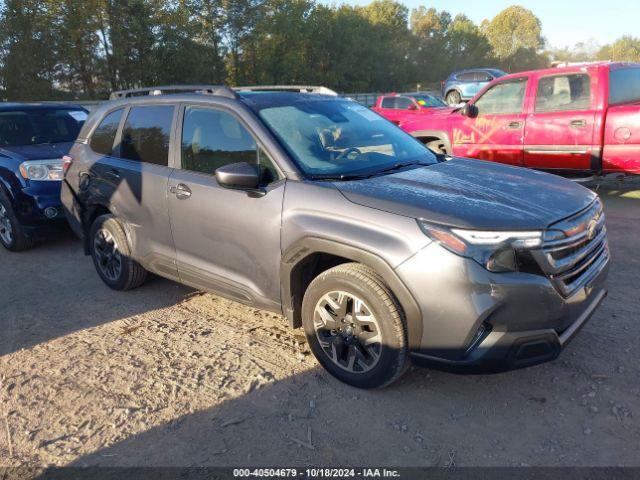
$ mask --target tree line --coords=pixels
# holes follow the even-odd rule
[[[196,83],[241,85],[246,84],[322,84],[343,92],[386,91],[436,87],[452,70],[483,66],[515,71],[546,66],[552,59],[577,60],[580,55],[637,59],[640,55],[640,41],[627,37],[595,53],[578,46],[574,50],[545,51],[541,22],[531,11],[517,6],[508,7],[493,18],[477,25],[464,15],[451,16],[448,12],[422,6],[411,10],[395,0],[375,0],[367,6],[327,5],[307,0],[6,0],[0,3],[0,85],[2,98],[11,100],[104,98],[111,90],[151,85]]]

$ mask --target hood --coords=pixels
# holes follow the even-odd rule
[[[7,146],[0,148],[0,153],[22,161],[27,160],[33,160],[59,158],[67,154],[74,142],[66,142],[64,143],[43,144],[33,145]]]
[[[542,229],[585,208],[593,202],[596,196],[593,192],[569,180],[550,174],[478,160],[456,159],[446,162],[368,179],[333,183],[348,200],[354,203],[392,213],[461,228],[503,230]]]

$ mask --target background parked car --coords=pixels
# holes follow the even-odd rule
[[[487,68],[474,69],[455,71],[442,83],[442,96],[449,105],[455,105],[469,100],[474,96],[487,84],[496,78],[506,75],[506,73],[498,69]]]
[[[55,224],[64,225],[65,218],[60,201],[60,186],[63,175],[63,156],[67,154],[87,116],[87,111],[81,107],[69,105],[49,104],[0,104],[0,242],[6,248],[13,251],[23,250],[31,247],[37,233]]]
[[[417,117],[399,125],[434,150],[452,155],[481,159],[553,172],[567,176],[589,177],[595,174],[640,174],[640,64],[603,62],[598,64],[579,65],[523,72],[502,77],[492,82],[466,105],[461,108],[440,109],[432,115]]]
[[[434,109],[446,107],[448,106],[437,93],[429,92],[412,92],[414,93],[388,94],[379,96],[372,110],[376,111],[392,122],[397,124],[408,119],[417,114],[431,113]]]

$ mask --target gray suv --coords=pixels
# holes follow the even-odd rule
[[[183,86],[118,92],[90,116],[65,161],[62,199],[71,227],[82,238],[101,278],[111,289],[126,290],[140,286],[149,272],[259,308],[284,314],[291,327],[303,327],[311,349],[322,366],[338,379],[361,388],[381,387],[397,379],[411,362],[461,372],[503,371],[552,360],[585,323],[606,295],[605,280],[609,256],[602,206],[596,194],[561,177],[477,160],[439,158],[415,139],[369,109],[320,87],[242,88]]]

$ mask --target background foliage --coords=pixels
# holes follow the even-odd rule
[[[477,66],[497,67],[513,71],[547,66],[551,60],[578,61],[601,59],[640,60],[640,39],[624,36],[612,45],[577,44],[573,49],[545,50],[541,23],[532,11],[514,5],[478,26],[463,14],[452,18],[448,12],[422,7],[410,11],[401,3],[390,0],[375,0],[367,6],[327,5],[304,0],[0,0],[0,79],[1,97],[15,100],[70,98],[103,98],[113,89],[175,83],[282,84],[323,84],[343,92],[399,90],[436,87],[452,70]]]

